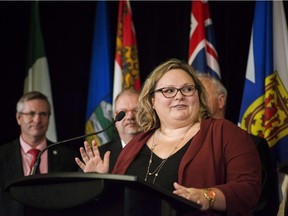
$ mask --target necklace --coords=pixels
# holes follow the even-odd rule
[[[180,144],[181,144],[190,128],[195,124],[193,123],[184,134],[180,140],[179,140],[178,144],[176,144],[171,152],[168,156],[167,158],[163,159],[159,165],[158,165],[154,171],[150,171],[151,165],[153,161],[153,152],[155,148],[158,145],[155,142],[155,135],[156,137],[155,133],[153,139],[153,144],[151,148],[149,161],[148,164],[147,171],[145,177],[145,181],[147,181],[148,176],[154,176],[152,183],[154,184],[156,179],[158,176],[161,169],[164,165],[168,159],[176,150]],[[158,136],[158,141],[159,139],[159,134]]]

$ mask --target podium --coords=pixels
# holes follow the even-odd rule
[[[182,215],[191,212],[197,211],[200,207],[198,204],[187,200],[163,188],[145,181],[135,176],[108,174],[86,173],[77,173],[62,173],[42,174],[30,176],[26,176],[19,179],[8,184],[5,189],[10,195],[14,199],[28,207],[31,212],[38,212],[34,214],[49,215],[72,215],[104,215],[121,215],[125,216],[136,215],[168,215],[164,212],[174,212],[174,215]],[[137,207],[134,207],[135,202]]]

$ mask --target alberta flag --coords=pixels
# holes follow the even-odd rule
[[[47,138],[52,141],[57,141],[56,127],[54,113],[52,94],[47,59],[45,53],[45,49],[41,29],[39,11],[39,3],[40,2],[36,1],[31,2],[32,8],[31,7],[30,28],[30,34],[29,41],[27,59],[28,57],[28,72],[25,79],[24,84],[24,93],[31,91],[38,91],[46,95],[51,104],[51,113],[49,127],[47,133]]]
[[[210,14],[208,2],[207,0],[192,0],[191,21],[190,38],[189,49],[188,62],[197,72],[204,73],[208,73],[217,78],[221,80],[220,70],[218,60],[218,55],[216,49],[216,43],[212,24],[212,20]]]
[[[288,42],[287,25],[282,1],[256,1],[254,18],[246,73],[246,77],[240,113],[239,123],[241,127],[250,133],[265,138],[278,162],[282,162],[288,159],[288,96],[287,92],[288,88]]]
[[[116,97],[121,91],[122,89],[129,88],[135,88],[136,90],[140,90],[140,77],[139,68],[138,53],[134,26],[132,18],[132,12],[129,0],[119,1],[118,16],[118,20],[116,42],[116,48],[115,61],[114,72],[113,95],[113,102]]]
[[[109,25],[107,5],[107,1],[97,1],[96,10],[94,33],[92,52],[89,87],[88,94],[87,109],[86,120],[87,118],[86,127],[86,134],[88,134],[102,130],[106,128],[113,123],[112,104],[112,72],[111,63],[110,48]],[[97,144],[100,145],[104,144],[112,140],[116,132],[115,126],[103,133],[88,137],[88,141],[93,139],[97,140]]]

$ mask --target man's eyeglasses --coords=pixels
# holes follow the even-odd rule
[[[124,111],[127,115],[128,112],[132,112],[132,114],[136,115],[138,111],[138,109],[136,108],[131,110],[125,109],[121,109],[117,111],[116,112],[116,116],[119,112]]]
[[[39,115],[41,117],[47,118],[48,117],[52,114],[48,112],[29,112],[27,113],[23,112],[19,112],[20,114],[28,116],[29,118],[33,118],[37,115]]]
[[[198,88],[194,85],[189,85],[181,88],[171,87],[164,87],[156,90],[152,92],[151,93],[151,94],[155,93],[160,92],[162,93],[164,97],[168,98],[172,98],[176,96],[179,90],[181,92],[183,96],[193,96],[195,93],[197,89]]]

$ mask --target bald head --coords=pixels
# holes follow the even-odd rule
[[[203,85],[206,91],[207,95],[208,103],[212,113],[212,117],[219,119],[224,118],[225,118],[225,114],[227,97],[227,91],[223,84],[216,78],[212,77],[211,75],[202,73],[198,73],[197,75],[199,79]]]
[[[122,140],[127,144],[138,132],[138,125],[136,122],[136,115],[138,110],[138,106],[139,92],[133,89],[126,89],[121,92],[118,95],[115,99],[114,106],[114,111],[115,115],[121,111],[124,111],[126,115],[125,116],[120,122],[116,122],[116,127],[119,135],[121,139]]]

